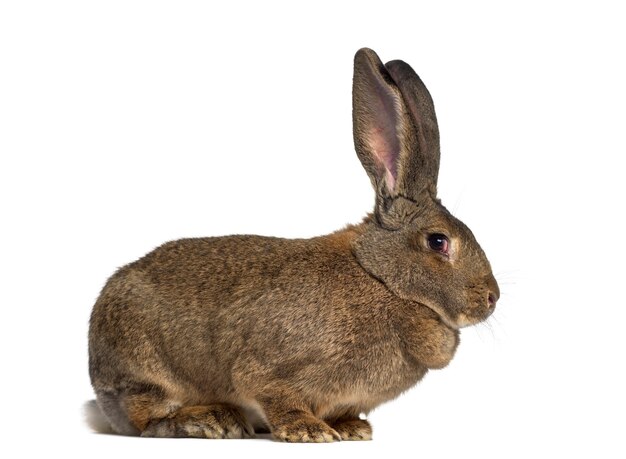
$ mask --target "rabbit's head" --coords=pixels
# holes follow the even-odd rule
[[[355,56],[353,88],[353,115],[355,147],[359,158],[367,172],[376,191],[375,212],[365,225],[365,230],[355,244],[355,253],[362,266],[401,298],[423,304],[435,311],[445,323],[455,328],[474,324],[488,317],[493,311],[499,295],[499,289],[485,254],[467,226],[450,214],[437,198],[436,191],[440,155],[438,126],[432,100],[428,91],[413,69],[403,61],[393,61],[384,65],[371,49],[360,49]]]

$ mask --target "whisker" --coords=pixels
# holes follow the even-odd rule
[[[512,279],[518,279],[520,278],[519,274],[507,273],[497,273],[499,274],[494,274],[494,277],[498,280],[500,280],[505,279],[503,280]]]
[[[498,328],[500,330],[505,334],[506,334],[506,331],[498,317],[499,314],[503,313],[500,310],[497,315],[495,314],[490,317],[490,321],[491,319],[493,322]]]
[[[503,325],[501,319],[507,314],[503,314],[503,311],[496,309],[495,313],[486,320],[480,323],[481,327],[474,327],[478,336],[481,340],[481,341],[485,342],[485,334],[482,330],[488,330],[491,337],[491,342],[494,344],[501,341],[500,337],[503,337],[507,335],[506,329]]]
[[[491,337],[492,342],[496,340],[496,336],[492,327],[491,323],[489,322],[490,318],[480,323],[479,322],[479,327],[473,327],[473,330],[474,328],[476,334],[481,341],[486,342],[486,340],[483,333],[482,332],[484,329],[488,330]]]
[[[523,277],[521,272],[514,272],[509,271],[505,272],[497,272],[493,275],[497,278],[516,278]]]
[[[515,274],[522,272],[522,270],[517,268],[513,268],[511,269],[504,270],[498,271],[497,270],[496,275]]]
[[[452,213],[455,216],[462,203],[463,199],[467,185],[464,185],[455,202]]]
[[[513,300],[519,297],[516,290],[514,289],[510,290],[507,288],[505,288],[500,290],[500,295],[499,304],[503,301],[508,301]],[[509,287],[508,285],[505,287]]]

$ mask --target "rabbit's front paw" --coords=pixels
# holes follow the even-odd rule
[[[357,441],[368,440],[372,440],[372,428],[370,424],[367,420],[359,419],[347,419],[345,420],[340,420],[331,424],[333,428],[340,436],[342,440]]]
[[[287,442],[307,442],[316,443],[331,442],[342,439],[339,433],[322,421],[310,415],[304,415],[286,423],[274,427],[272,434],[276,440]]]

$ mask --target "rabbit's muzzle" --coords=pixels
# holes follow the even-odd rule
[[[480,282],[466,286],[466,292],[468,299],[467,305],[465,309],[459,313],[456,321],[459,328],[475,324],[485,320],[494,312],[496,304],[499,298],[500,294],[499,288],[494,276],[491,273]]]

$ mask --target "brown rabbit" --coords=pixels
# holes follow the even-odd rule
[[[90,374],[98,405],[116,432],[121,434],[166,437],[240,438],[254,435],[255,429],[269,429],[275,439],[296,442],[320,442],[371,439],[371,425],[359,416],[413,386],[431,369],[443,368],[449,363],[459,342],[458,328],[481,321],[492,313],[500,293],[488,261],[469,229],[443,207],[435,195],[439,163],[439,134],[433,103],[423,82],[404,61],[393,61],[383,65],[372,49],[361,49],[355,56],[353,90],[353,120],[356,151],[376,191],[375,211],[361,223],[325,236],[293,240],[255,236],[234,236],[170,241],[139,260],[118,270],[108,281],[94,307],[89,330]]]

